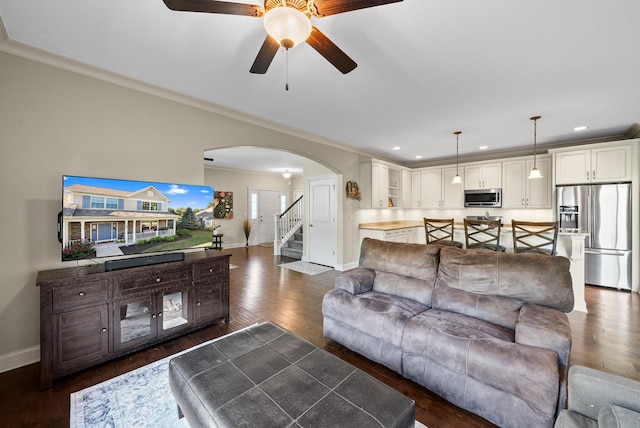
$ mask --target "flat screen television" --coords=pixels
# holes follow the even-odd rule
[[[62,209],[59,219],[58,239],[62,244],[62,261],[133,255],[164,253],[195,248],[205,248],[211,245],[214,188],[210,186],[99,178],[65,175],[62,179]]]

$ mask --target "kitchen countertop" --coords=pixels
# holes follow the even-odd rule
[[[407,228],[420,227],[424,227],[424,222],[416,220],[397,220],[395,221],[391,221],[368,223],[360,223],[359,228],[361,229],[374,230],[387,231]],[[567,229],[560,229],[557,235],[568,236],[589,236],[586,232]],[[505,223],[501,228],[506,231],[510,232],[512,228],[510,223]],[[454,225],[457,229],[459,228],[464,229],[464,223],[455,221]]]

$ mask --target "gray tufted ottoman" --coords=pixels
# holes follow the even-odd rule
[[[180,409],[191,427],[361,427],[415,427],[414,401],[410,399],[347,363],[293,334],[271,323],[263,323],[171,359],[169,366],[169,384]]]

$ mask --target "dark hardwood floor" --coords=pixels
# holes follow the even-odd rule
[[[315,276],[305,275],[276,266],[290,259],[273,256],[271,247],[255,247],[225,250],[232,254],[230,262],[240,267],[230,270],[231,284],[230,304],[231,318],[230,324],[219,324],[56,381],[53,387],[44,391],[39,391],[39,363],[0,374],[0,425],[7,427],[65,427],[69,425],[70,393],[111,378],[205,341],[237,330],[254,323],[269,320],[303,337],[365,371],[416,401],[416,418],[430,428],[447,427],[492,427],[487,421],[454,406],[422,387],[386,368],[370,361],[332,341],[325,339],[322,334],[321,300],[324,293],[333,287],[333,280],[340,272],[331,271]],[[580,364],[640,380],[640,300],[638,294],[595,287],[586,287],[586,297],[589,314],[574,312],[569,315],[573,333],[572,364]]]

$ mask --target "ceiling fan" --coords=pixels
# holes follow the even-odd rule
[[[264,6],[213,0],[163,0],[167,7],[172,10],[249,16],[263,19],[265,28],[268,34],[250,70],[251,73],[264,74],[268,69],[280,46],[289,49],[305,41],[340,71],[345,74],[356,68],[357,64],[326,36],[310,23],[310,16],[318,18],[351,11],[403,1],[404,0],[264,0]]]

